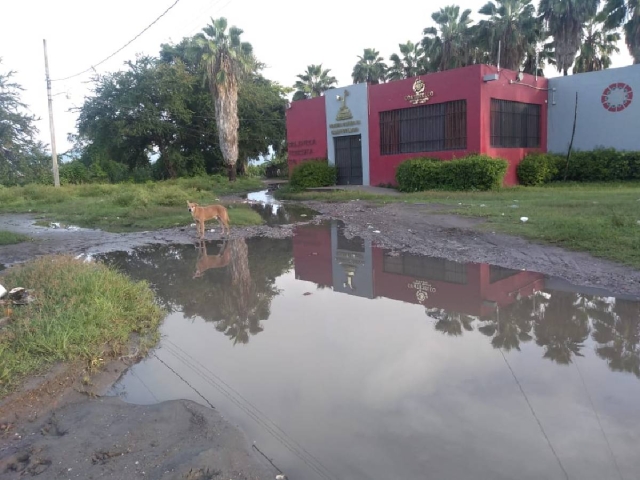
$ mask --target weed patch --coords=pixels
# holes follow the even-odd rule
[[[9,270],[0,277],[2,284],[9,288],[20,286],[32,291],[36,299],[32,304],[14,307],[10,323],[0,331],[0,397],[6,395],[27,376],[42,371],[57,361],[84,361],[90,367],[100,366],[105,360],[124,354],[132,334],[139,334],[145,340],[142,345],[143,350],[157,340],[157,329],[164,312],[156,305],[151,288],[144,282],[135,282],[126,276],[107,266],[99,263],[86,263],[67,256],[47,256]]]

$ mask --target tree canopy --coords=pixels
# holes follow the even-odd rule
[[[560,73],[567,74],[573,66],[575,73],[605,69],[611,67],[611,56],[619,51],[617,44],[621,37],[618,28],[623,30],[628,48],[636,63],[640,63],[640,5],[637,0],[540,0],[537,10],[532,0],[490,0],[478,10],[479,20],[474,21],[471,9],[464,10],[454,4],[444,6],[430,15],[431,25],[423,29],[422,38],[398,44],[399,51],[390,55],[387,63],[376,48],[366,48],[353,66],[352,82],[374,84],[402,79],[475,64],[499,64],[504,68],[542,76],[545,65],[554,65]],[[319,95],[336,82],[321,65],[309,65],[294,86],[297,90],[294,101]]]
[[[142,56],[126,63],[126,70],[95,77],[93,81],[93,93],[79,109],[77,147],[83,162],[88,166],[96,164],[115,182],[128,172],[146,178],[169,178],[221,172],[231,163],[224,158],[219,131],[219,124],[216,120],[215,97],[211,92],[209,65],[210,58],[203,54],[204,35],[184,39],[176,44],[163,44],[158,57]],[[235,170],[243,171],[249,159],[268,154],[270,145],[277,152],[285,143],[285,124],[284,115],[288,90],[261,75],[261,65],[256,61],[244,74],[237,77],[237,157],[242,161],[232,163]],[[214,83],[229,77],[224,74],[216,75]]]
[[[15,71],[0,72],[0,184],[7,185],[15,185],[43,181],[52,180],[50,156],[45,153],[45,146],[35,138],[38,132],[35,124],[36,118],[27,112],[27,106],[21,101],[22,86],[13,80]],[[0,68],[3,61],[0,57]]]

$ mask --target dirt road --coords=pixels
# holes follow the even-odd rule
[[[321,213],[313,221],[336,219],[345,221],[347,234],[372,239],[377,245],[395,250],[446,258],[453,261],[487,263],[509,268],[540,272],[577,284],[605,289],[615,293],[640,295],[640,271],[582,253],[572,252],[556,247],[536,244],[520,238],[477,229],[482,220],[446,214],[442,206],[398,203],[379,205],[356,201],[341,203],[306,202],[305,205]],[[119,234],[81,229],[74,231],[33,226],[33,218],[27,215],[0,215],[0,230],[10,230],[31,236],[35,241],[0,247],[0,264],[10,265],[42,254],[67,253],[92,255],[119,250],[129,250],[142,245],[175,243],[182,244],[193,242],[195,228],[190,226],[165,230]],[[294,235],[295,224],[289,225],[234,228],[231,235],[244,237],[259,236],[282,238]],[[219,239],[219,232],[208,233],[206,238]],[[225,200],[242,200],[237,197]]]

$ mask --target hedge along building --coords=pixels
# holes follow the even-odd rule
[[[640,98],[633,97],[640,94],[640,65],[631,66],[549,79],[548,151],[556,153],[567,154],[573,136],[572,150],[591,150],[601,147],[610,147],[620,150],[640,151]],[[575,134],[573,134],[574,119],[575,117]]]
[[[507,159],[509,166],[505,179],[506,184],[517,184],[516,166],[527,153],[534,151],[546,151],[547,135],[547,92],[548,80],[486,65],[474,65],[467,67],[376,85],[358,84],[326,91],[323,97],[293,102],[287,112],[287,135],[290,170],[303,161],[322,158],[338,168],[338,184],[359,184],[370,185],[395,184],[395,170],[401,162],[410,158],[426,156],[448,160],[477,152]]]

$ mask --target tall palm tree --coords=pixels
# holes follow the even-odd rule
[[[523,69],[524,73],[533,75],[544,76],[544,67],[547,65],[555,65],[555,56],[554,45],[552,41],[547,41],[549,34],[542,26],[540,21],[538,25],[537,33],[527,47],[525,59],[523,65]]]
[[[545,22],[545,26],[554,39],[556,68],[566,76],[569,69],[573,64],[580,46],[583,27],[586,22],[595,17],[600,0],[540,0],[538,12],[541,19]]]
[[[612,30],[622,26],[625,34],[625,42],[634,60],[634,64],[640,64],[640,0],[607,0],[603,12],[605,19],[606,17],[605,28]]]
[[[432,51],[430,56],[434,57],[434,61],[439,71],[461,67],[468,65],[469,51],[473,47],[470,41],[471,10],[467,9],[460,13],[460,7],[456,5],[449,5],[432,14],[432,19],[438,27],[428,27],[423,30],[424,39],[422,43],[424,47],[428,46]]]
[[[409,41],[404,44],[399,44],[400,54],[395,53],[390,56],[391,65],[388,70],[387,77],[388,80],[399,80],[416,76],[426,73],[425,65],[424,50],[420,43],[414,43]]]
[[[318,65],[309,65],[303,74],[298,75],[299,80],[295,83],[294,87],[296,91],[293,98],[294,101],[309,98],[319,97],[333,86],[337,84],[336,78],[330,75],[330,69],[323,69],[322,63]]]
[[[225,162],[228,168],[229,181],[236,181],[236,165],[238,157],[238,135],[239,123],[237,102],[239,83],[241,79],[251,73],[257,65],[251,44],[241,41],[242,30],[234,26],[227,30],[227,20],[223,17],[215,20],[211,19],[212,23],[204,28],[202,32],[195,37],[196,44],[199,48],[199,54],[215,107],[215,117],[219,135],[220,148]]]
[[[352,75],[353,81],[355,83],[365,83],[378,84],[385,81],[387,70],[387,66],[377,50],[368,48],[366,48],[362,56],[358,56],[359,60],[354,67]]]
[[[487,2],[479,11],[480,14],[489,17],[489,19],[480,21],[478,27],[478,34],[477,41],[481,47],[490,53],[490,61],[493,65],[497,63],[499,44],[501,49],[500,56],[500,65],[507,69],[517,70],[523,65],[529,45],[535,40],[537,29],[535,13],[535,8],[531,0],[496,0]]]
[[[574,73],[579,73],[603,70],[611,67],[613,53],[619,53],[617,43],[622,36],[616,31],[607,30],[603,24],[599,23],[592,19],[585,26],[583,32],[582,44],[580,48],[580,53],[575,62]]]

